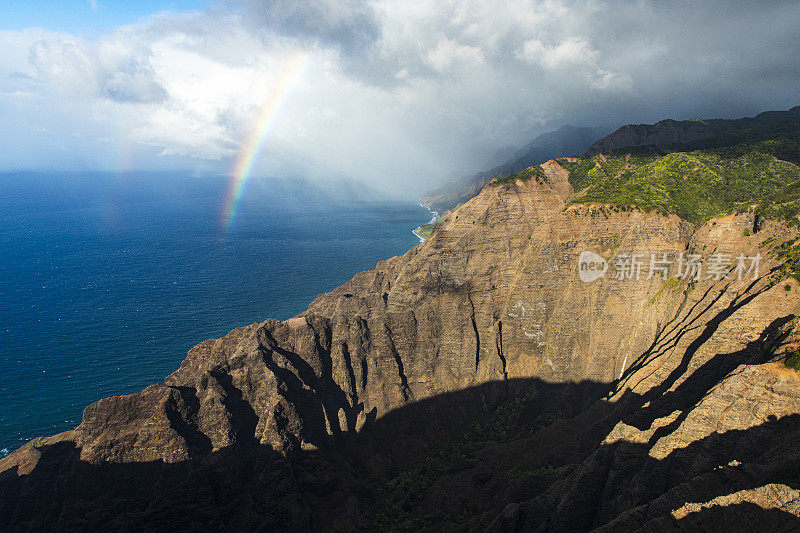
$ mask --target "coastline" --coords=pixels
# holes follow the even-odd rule
[[[432,217],[430,221],[427,224],[435,223],[439,218],[439,214],[426,206],[420,203],[418,203],[419,206],[425,208],[431,213]],[[420,243],[424,242],[427,239],[420,234],[421,226],[420,226],[411,232],[420,240]]]
[[[408,224],[419,221],[423,215],[407,201],[393,203],[390,209],[369,201],[344,204],[347,210],[327,202],[297,209],[276,209],[277,222],[270,213],[258,212],[237,220],[239,227],[253,229],[280,243],[282,260],[262,262],[263,252],[249,237],[230,237],[223,242],[203,239],[196,245],[190,238],[198,228],[216,235],[217,220],[207,216],[206,203],[187,210],[187,218],[172,230],[185,237],[174,242],[158,240],[161,230],[155,219],[126,218],[124,237],[134,230],[153,237],[139,242],[135,252],[141,256],[152,255],[154,242],[160,243],[163,262],[169,253],[182,257],[180,272],[190,272],[195,257],[214,256],[219,266],[174,285],[166,279],[170,271],[160,263],[131,261],[116,267],[132,279],[143,277],[155,280],[179,294],[184,312],[166,318],[150,312],[139,314],[139,320],[160,333],[149,341],[164,355],[144,358],[136,365],[119,365],[105,353],[117,353],[122,361],[132,361],[143,341],[134,335],[99,341],[92,340],[122,316],[121,311],[104,315],[106,322],[79,323],[81,329],[57,328],[58,342],[33,325],[39,314],[17,311],[19,334],[7,360],[0,362],[0,368],[16,385],[0,395],[6,412],[25,408],[26,417],[0,417],[0,460],[39,437],[69,431],[81,423],[83,409],[100,398],[133,394],[175,372],[190,348],[206,339],[220,337],[235,327],[268,318],[287,319],[305,309],[318,294],[328,292],[381,260],[404,254],[419,243],[408,237]],[[189,310],[194,305],[203,307],[203,300],[187,288],[191,282],[229,295],[245,288],[260,295],[243,304],[232,297],[224,297],[225,306],[202,314],[198,321]],[[82,372],[67,386],[63,386],[60,377],[73,372],[70,357],[46,357],[63,349],[80,353],[96,362],[90,372]],[[90,317],[94,299],[74,303],[63,299],[48,300],[54,324],[64,312]],[[332,243],[321,248],[321,253],[308,254],[303,225],[325,220],[322,242]],[[114,294],[128,303],[147,296],[149,302],[163,303],[163,293],[134,291],[126,284]],[[35,278],[19,268],[16,277],[3,278],[32,291],[38,286]],[[186,183],[196,192],[212,191],[202,198],[217,198],[216,180],[207,185],[196,180]],[[160,196],[155,205],[159,213],[171,213],[176,192]],[[287,287],[276,281],[293,267],[303,283],[292,283]],[[137,190],[147,194],[160,182],[153,178],[143,178]],[[82,285],[79,269],[69,280],[76,293]],[[108,240],[83,240],[80,250],[85,257],[87,246]],[[41,376],[18,361],[36,361]],[[106,294],[104,285],[90,295],[103,301]],[[35,387],[49,387],[49,394],[26,393]],[[66,218],[67,227],[77,227],[83,218]],[[362,228],[363,215],[376,222]],[[329,257],[336,257],[337,268],[328,267]],[[79,187],[90,187],[95,181],[86,179]],[[347,235],[348,243],[335,243],[341,235]],[[103,279],[112,279],[104,263]],[[59,184],[66,190],[74,186],[68,181]],[[269,311],[262,308],[265,301],[271,302]],[[235,276],[223,276],[223,272],[235,272]],[[36,182],[24,182],[33,189]],[[14,224],[2,231],[14,231]],[[391,216],[396,207],[400,216]],[[190,247],[195,255],[184,253]],[[256,284],[265,279],[272,283]]]

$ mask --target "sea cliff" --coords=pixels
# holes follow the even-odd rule
[[[382,261],[331,292],[317,297],[306,311],[286,321],[271,320],[246,326],[193,347],[179,368],[161,383],[132,395],[105,399],[87,407],[77,429],[36,440],[0,461],[0,517],[18,529],[136,528],[347,530],[373,529],[526,530],[716,529],[727,525],[790,527],[800,515],[800,457],[793,446],[800,434],[800,374],[782,362],[798,352],[800,287],[785,252],[796,244],[799,230],[792,219],[764,218],[747,209],[693,222],[667,211],[572,201],[580,196],[569,169],[575,160],[551,160],[525,174],[491,183],[437,224],[427,240],[403,255]],[[689,255],[700,257],[708,269],[715,253],[730,261],[717,275],[681,272]],[[591,252],[607,270],[590,281],[580,274],[583,252]],[[630,268],[633,255],[642,260],[639,271]],[[669,266],[654,272],[654,258]]]

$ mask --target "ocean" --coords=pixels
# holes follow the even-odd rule
[[[320,187],[307,180],[274,179],[250,180],[229,229],[219,220],[229,182],[224,178],[158,173],[40,173],[0,173],[0,457],[38,436],[54,434],[78,426],[84,406],[106,396],[133,393],[160,381],[178,367],[189,348],[205,339],[222,336],[235,327],[271,318],[285,319],[303,311],[317,294],[329,291],[384,258],[402,254],[420,242],[411,231],[430,220],[432,213],[414,203],[369,199],[358,187],[342,184]]]

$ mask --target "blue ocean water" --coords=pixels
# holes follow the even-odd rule
[[[373,268],[378,260],[403,253],[418,243],[411,230],[430,219],[430,212],[414,204],[362,199],[345,185],[319,188],[303,180],[251,180],[229,231],[220,225],[220,213],[227,187],[226,178],[155,174],[107,174],[16,173],[0,175],[0,457],[37,436],[53,434],[77,426],[84,406],[102,397],[135,392],[162,379],[179,366],[189,348],[207,338],[220,337],[235,327],[270,318],[286,319],[304,310],[316,295],[340,285],[358,271]]]

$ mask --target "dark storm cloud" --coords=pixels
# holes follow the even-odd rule
[[[364,2],[320,0],[251,0],[246,3],[246,15],[248,20],[261,25],[277,33],[294,36],[303,39],[320,42],[325,45],[337,47],[348,53],[359,53],[365,48],[369,48],[380,36],[381,30],[371,5]]]
[[[382,27],[372,3],[352,0],[244,0],[244,21],[257,31],[263,31],[266,39],[286,37],[298,40],[306,46],[311,45],[336,50],[343,67],[354,75],[377,85],[393,84],[389,64],[391,60],[376,47],[382,36]]]
[[[720,115],[732,116],[769,107],[789,105],[800,78],[800,2],[595,1],[589,2],[441,2],[259,1],[247,1],[248,19],[273,34],[287,36],[340,51],[342,68],[359,81],[380,87],[413,86],[430,81],[440,84],[442,96],[451,91],[465,104],[483,103],[487,122],[518,123],[522,130],[534,131],[544,122],[628,121],[656,119],[663,116]],[[538,109],[530,105],[530,100],[538,101]],[[465,94],[470,86],[476,92]]]
[[[800,2],[621,1],[617,0],[568,1],[486,0],[441,1],[223,0],[205,12],[159,17],[92,42],[64,35],[37,36],[35,32],[1,35],[4,106],[24,130],[31,122],[25,114],[51,108],[63,116],[63,131],[70,131],[70,121],[91,124],[86,118],[121,112],[119,131],[133,132],[136,140],[172,154],[225,160],[237,151],[289,57],[307,57],[305,75],[294,84],[272,128],[261,165],[280,160],[298,162],[308,174],[356,176],[379,183],[394,184],[412,194],[450,175],[480,169],[499,148],[524,145],[536,135],[566,124],[612,127],[631,122],[653,122],[664,118],[733,117],[800,105]],[[65,101],[83,106],[63,113]],[[12,72],[24,73],[29,79],[7,77]],[[49,118],[43,130],[58,122]]]

